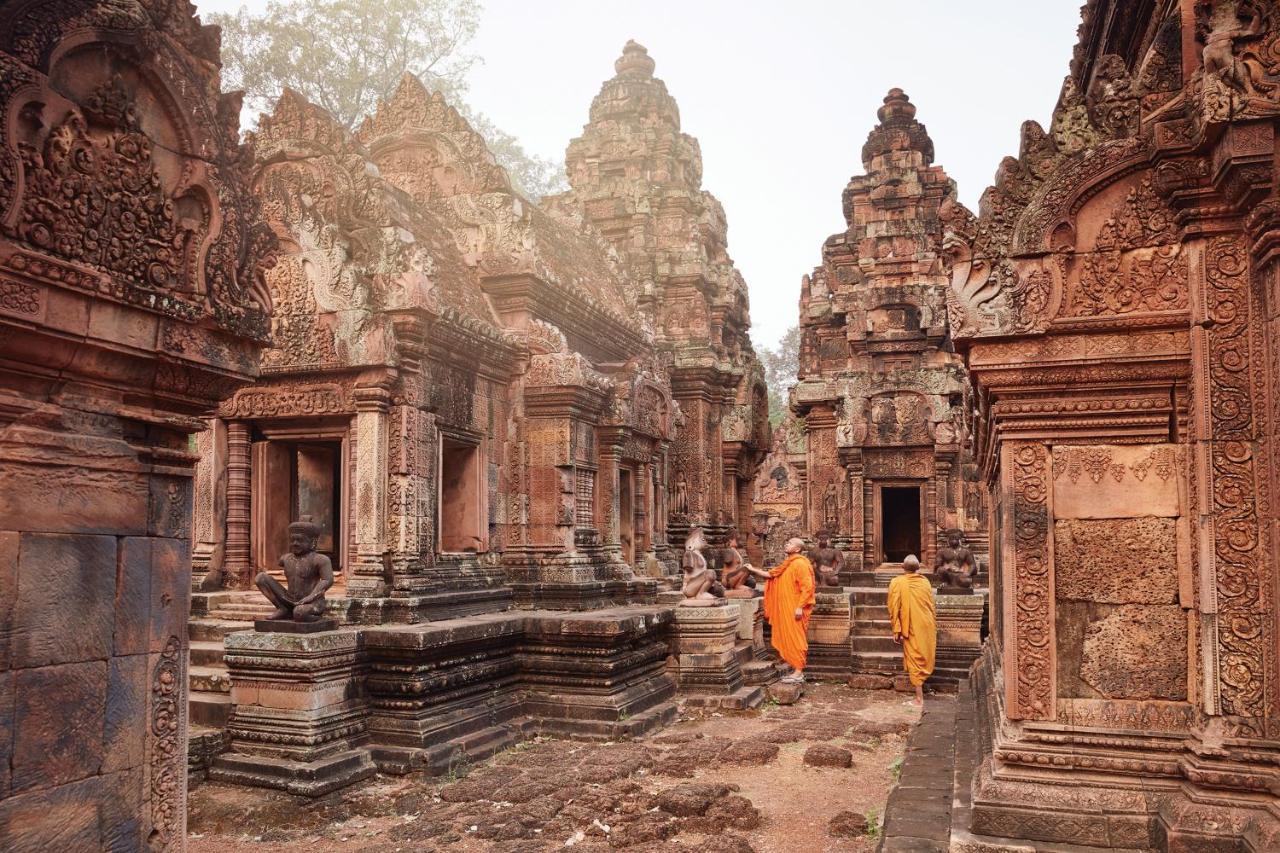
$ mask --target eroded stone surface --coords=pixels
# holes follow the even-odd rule
[[[1057,597],[1112,604],[1140,603],[1151,604],[1172,604],[1178,600],[1178,561],[1175,520],[1170,518],[1143,517],[1139,518],[1090,520],[1081,519],[1057,520],[1054,525],[1055,589]]]
[[[1186,615],[1178,606],[1123,605],[1086,628],[1081,665],[1081,677],[1106,698],[1151,699],[1186,699]]]

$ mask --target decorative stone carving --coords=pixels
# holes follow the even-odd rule
[[[2,627],[7,739],[12,742],[0,795],[5,848],[20,850],[185,850],[187,714],[187,602],[191,592],[193,435],[203,428],[201,417],[257,376],[260,351],[268,339],[271,299],[265,280],[278,247],[250,187],[250,148],[239,143],[239,96],[220,93],[216,31],[202,26],[190,3],[163,0],[14,1],[0,5],[0,372],[4,414],[0,437],[0,558],[13,617]],[[200,505],[217,504],[212,481]]]

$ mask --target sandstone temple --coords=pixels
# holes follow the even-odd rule
[[[885,586],[910,554],[931,574],[961,542],[976,564],[974,591],[938,590],[938,692],[956,692],[951,728],[925,732],[915,753],[945,741],[952,763],[936,798],[950,804],[935,847],[888,836],[883,849],[1200,851],[1248,853],[1280,849],[1280,6],[1261,0],[1089,0],[1049,128],[1028,121],[975,212],[963,207],[914,103],[898,88],[886,94],[841,201],[847,229],[827,239],[799,294],[800,368],[782,428],[770,432],[764,373],[752,347],[747,286],[730,258],[726,210],[702,185],[701,154],[645,48],[628,41],[565,153],[569,190],[535,202],[521,194],[464,117],[410,74],[354,131],[291,90],[243,134],[240,95],[220,91],[220,38],[186,0],[9,0],[0,15],[0,850],[184,850],[187,788],[211,780],[316,798],[381,774],[447,774],[539,734],[605,741],[646,737],[674,720],[678,703],[739,712],[757,707],[787,669],[769,649],[759,593],[726,596],[710,582],[734,536],[756,566],[776,564],[787,537],[829,542],[840,568],[817,593],[809,634],[812,676],[889,689],[902,667],[884,612]],[[319,573],[317,620],[289,622],[262,595],[300,558]]]

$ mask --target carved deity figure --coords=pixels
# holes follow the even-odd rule
[[[838,549],[831,546],[829,536],[826,532],[820,532],[818,536],[818,547],[813,553],[813,560],[815,567],[819,586],[828,587],[840,587],[839,573],[843,566],[843,553]]]
[[[676,483],[674,484],[673,509],[674,515],[678,517],[687,517],[689,512],[688,499],[688,486],[683,471],[678,473]]]
[[[972,590],[976,568],[976,562],[971,552],[963,543],[963,533],[954,530],[949,532],[946,546],[938,550],[935,571],[935,576],[941,587],[951,587],[966,590]]]
[[[688,606],[704,606],[720,602],[724,596],[724,588],[717,580],[715,571],[709,567],[702,551],[706,546],[706,541],[701,528],[695,528],[688,534],[681,563],[682,571],[682,592],[685,598],[680,604]]]
[[[721,582],[726,591],[726,597],[753,597],[756,583],[750,571],[752,567],[745,561],[739,548],[739,537],[737,531],[729,531],[723,553],[723,566],[721,570]]]
[[[1257,61],[1249,57],[1237,56],[1237,41],[1247,41],[1260,35],[1264,29],[1261,11],[1251,2],[1241,2],[1232,10],[1225,10],[1217,14],[1211,29],[1202,36],[1205,45],[1202,56],[1204,72],[1207,76],[1215,76],[1237,91],[1247,95],[1260,95],[1263,88],[1270,89],[1275,85],[1264,82],[1265,73]]]
[[[257,587],[277,609],[269,618],[273,620],[291,619],[298,622],[313,622],[324,616],[326,605],[325,592],[332,586],[334,579],[330,558],[315,551],[320,530],[311,520],[303,519],[289,525],[290,551],[279,558],[286,577],[287,588],[266,572],[260,572],[255,579]]]
[[[837,528],[839,523],[838,510],[838,494],[836,484],[833,482],[828,485],[823,502],[823,515],[826,526],[831,529]]]

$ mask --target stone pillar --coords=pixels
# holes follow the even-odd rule
[[[847,543],[834,545],[844,548],[845,562],[843,573],[864,572],[866,541],[864,522],[866,511],[866,503],[864,499],[864,469],[860,450],[855,455],[851,454],[845,466],[848,480],[849,506],[849,526]]]
[[[216,781],[281,789],[297,795],[319,796],[373,775],[376,768],[363,744],[366,740],[367,718],[360,687],[359,634],[355,629],[312,633],[237,632],[225,638],[225,660],[231,679],[232,714],[227,727],[231,750],[215,758],[208,777]]]
[[[742,610],[731,601],[723,600],[715,606],[675,606],[672,632],[673,672],[681,695],[688,704],[720,707],[738,710],[754,708],[764,700],[760,686],[744,686],[743,675],[736,651]]]
[[[986,590],[969,594],[947,594],[940,591],[935,597],[937,633],[936,666],[929,683],[952,687],[968,676],[970,668],[982,652],[981,627],[987,600]]]
[[[194,479],[192,549],[193,589],[199,586],[208,574],[212,573],[211,583],[220,585],[226,581],[223,577],[226,539],[228,441],[226,423],[217,418],[208,420],[207,428],[195,436],[195,452],[198,458]]]
[[[227,506],[225,567],[226,573],[226,586],[243,589],[251,583],[250,532],[251,503],[250,453],[251,449],[249,425],[241,420],[227,423]]]
[[[356,461],[351,493],[355,507],[355,541],[356,559],[346,587],[350,597],[383,597],[389,593],[387,557],[387,508],[388,475],[387,462],[389,395],[383,388],[356,388]]]
[[[393,577],[392,584],[398,594],[421,593],[429,582],[425,567],[434,560],[435,540],[436,488],[438,473],[435,469],[439,440],[431,414],[411,405],[400,405],[390,409],[388,514],[390,533],[388,547]]]
[[[1051,510],[1049,505],[1051,480],[1049,450],[1044,444],[1029,442],[1004,442],[1001,447],[1002,502],[1005,508],[1003,529],[997,532],[1001,539],[1002,577],[1006,579],[1003,607],[1006,713],[1010,720],[1052,720],[1056,714],[1056,646],[1053,607],[1053,580]]]
[[[815,606],[812,611],[807,634],[810,646],[806,671],[821,676],[831,676],[843,680],[852,673],[852,649],[851,638],[853,603],[853,594],[843,589],[826,590],[820,588],[815,595]]]

